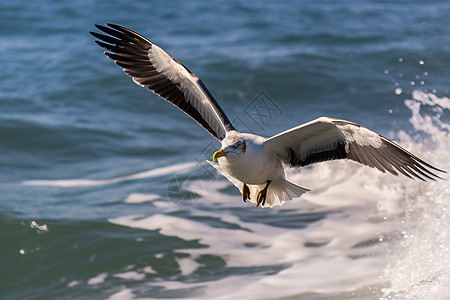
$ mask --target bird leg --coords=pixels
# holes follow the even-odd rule
[[[265,204],[267,193],[268,188],[271,182],[270,180],[267,180],[266,186],[258,193],[257,199],[257,203],[256,207],[258,207],[261,203],[261,206],[264,206]]]
[[[242,188],[242,198],[245,203],[248,200],[246,199],[250,200],[250,192],[249,187],[245,184],[247,183],[243,183]]]

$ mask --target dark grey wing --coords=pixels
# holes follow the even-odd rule
[[[422,179],[426,178],[430,179],[441,178],[430,170],[445,172],[427,163],[393,142],[366,128],[348,121],[322,117],[274,136],[264,142],[264,149],[279,156],[282,161],[292,167],[300,167],[319,162],[338,159],[349,159],[379,170],[383,173],[387,171],[395,175],[399,172],[410,178],[414,177]]]
[[[200,79],[178,61],[162,49],[134,31],[121,26],[107,23],[107,26],[97,25],[96,27],[108,35],[95,32],[89,32],[97,38],[96,43],[107,50],[104,55],[114,60],[117,65],[122,67],[124,72],[130,76],[138,85],[147,87],[151,91],[170,102],[191,117],[216,138],[220,141],[225,137],[227,131],[235,130],[233,126],[217,102]]]

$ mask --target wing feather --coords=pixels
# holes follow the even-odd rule
[[[111,59],[122,68],[125,73],[131,77],[136,84],[147,87],[151,91],[160,96],[180,109],[196,121],[218,140],[222,140],[228,131],[235,129],[217,102],[200,79],[177,60],[147,39],[135,32],[122,26],[109,24],[95,26],[104,33],[91,32],[99,46],[106,49],[105,55]]]
[[[267,139],[264,145],[266,151],[277,154],[283,162],[293,167],[300,167],[319,162],[338,159],[349,159],[373,168],[396,175],[400,173],[410,178],[429,179],[441,178],[435,172],[446,172],[429,164],[401,147],[395,143],[366,128],[354,123],[342,120],[323,117],[291,129]]]

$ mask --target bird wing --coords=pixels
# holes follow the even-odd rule
[[[217,139],[221,141],[225,136],[227,131],[235,129],[217,102],[200,79],[176,59],[162,49],[134,31],[118,25],[108,23],[107,26],[96,25],[97,28],[107,34],[89,32],[97,38],[96,43],[106,49],[105,55],[113,60],[118,65],[123,68],[124,72],[130,76],[136,84],[145,87],[174,105],[191,117]]]
[[[264,144],[264,149],[279,156],[282,161],[292,167],[299,167],[323,161],[342,159],[349,159],[379,170],[383,173],[387,171],[395,175],[399,172],[410,178],[415,177],[420,179],[438,177],[431,170],[445,172],[427,163],[395,143],[368,129],[357,124],[348,121],[324,117],[317,119],[286,131],[267,139]]]

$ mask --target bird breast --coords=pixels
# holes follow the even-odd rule
[[[276,156],[272,156],[265,153],[262,143],[256,143],[250,139],[246,139],[246,143],[247,145],[245,153],[241,156],[232,158],[224,157],[220,158],[218,162],[225,171],[240,181],[249,184],[265,184],[269,180],[274,180],[284,176],[284,171],[280,159]]]

